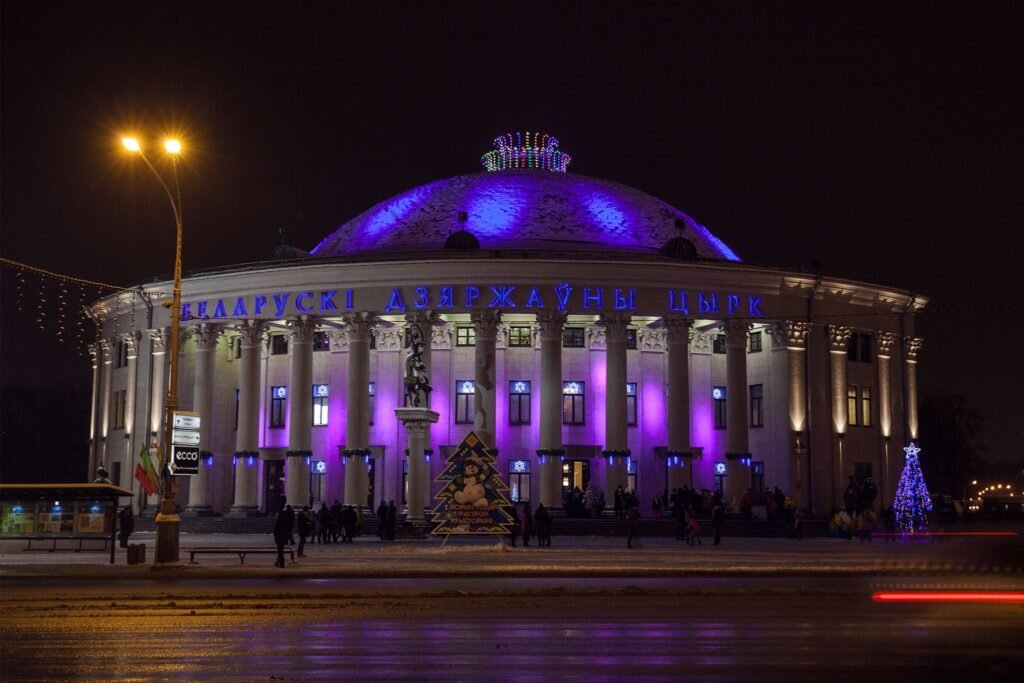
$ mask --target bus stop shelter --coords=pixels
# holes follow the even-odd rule
[[[84,541],[110,538],[110,564],[115,563],[117,522],[120,499],[134,496],[131,490],[107,483],[49,484],[0,484],[0,538],[29,540],[29,549],[32,541],[52,541],[52,550],[56,550],[58,541],[69,539],[76,542],[80,551]]]

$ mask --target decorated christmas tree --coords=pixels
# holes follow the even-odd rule
[[[927,528],[927,513],[931,511],[932,506],[930,498],[919,463],[918,456],[920,450],[912,441],[909,446],[904,448],[906,455],[906,463],[899,481],[894,503],[894,509],[897,527],[902,530],[911,533],[921,532]]]
[[[507,509],[512,505],[504,494],[508,489],[502,480],[495,464],[496,450],[488,447],[471,431],[458,447],[447,457],[445,469],[435,480],[446,484],[437,496],[440,501],[433,513],[436,524],[433,534],[508,534],[513,521]]]

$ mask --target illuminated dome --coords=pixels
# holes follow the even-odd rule
[[[313,257],[329,257],[376,251],[441,251],[451,234],[464,228],[479,240],[481,248],[510,248],[559,250],[621,250],[654,254],[673,238],[683,237],[692,243],[699,258],[739,261],[737,254],[704,227],[674,207],[639,190],[606,180],[542,169],[504,170],[459,176],[416,187],[380,203],[342,225],[312,250]],[[459,212],[466,212],[466,222],[459,221]],[[677,218],[683,222],[682,233],[677,225]]]

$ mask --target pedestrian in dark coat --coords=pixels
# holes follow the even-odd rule
[[[540,503],[534,516],[534,520],[538,542],[538,547],[550,547],[551,517],[544,505]]]
[[[627,548],[633,548],[633,539],[637,539],[639,546],[639,513],[635,504],[630,506],[626,514],[627,540]]]
[[[295,512],[291,505],[289,504],[285,506],[284,511],[287,518],[288,530],[288,545],[295,545],[294,536],[295,519],[296,517]]]
[[[310,510],[309,506],[303,506],[302,510],[298,513],[297,522],[299,541],[297,552],[298,557],[304,557],[304,549],[307,538],[312,535],[314,525],[313,516]]]
[[[676,540],[687,540],[689,532],[688,522],[686,510],[683,506],[680,499],[678,497],[674,510]]]
[[[341,520],[343,507],[337,499],[330,508],[329,525],[329,535],[332,543],[337,543],[339,540],[339,534],[341,526]]]
[[[524,507],[524,513],[522,521],[522,529],[523,545],[528,548],[529,545],[529,541],[534,532],[534,521],[531,507],[528,502]]]
[[[624,510],[625,500],[625,493],[621,485],[614,491],[614,511],[616,519],[622,519]]]
[[[720,533],[721,527],[724,522],[724,508],[720,491],[716,491],[713,497],[712,504],[712,524],[714,536],[714,540],[713,545],[720,545]]]
[[[277,558],[275,564],[276,567],[284,567],[284,548],[289,539],[290,529],[288,523],[288,519],[283,509],[277,515],[273,532],[274,538],[277,548]]]
[[[509,545],[512,547],[516,547],[516,542],[521,530],[522,522],[518,513],[518,505],[512,505],[510,511],[511,522],[509,532],[510,532]]]
[[[394,500],[390,500],[388,504],[386,534],[386,540],[392,541],[395,539],[397,519],[397,509]]]
[[[328,541],[329,535],[330,513],[325,503],[321,503],[321,507],[317,513],[319,543],[326,544]]]
[[[130,535],[134,530],[134,518],[130,507],[127,506],[122,508],[119,514],[119,522],[120,526],[119,535],[120,547],[124,548],[128,548],[128,540]]]
[[[342,510],[341,517],[341,524],[343,531],[343,542],[348,543],[353,543],[357,528],[358,516],[352,505],[348,505]]]
[[[377,533],[379,540],[383,541],[385,539],[388,508],[386,502],[382,500],[376,511],[377,521]]]

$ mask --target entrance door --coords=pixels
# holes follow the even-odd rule
[[[367,489],[367,504],[368,508],[371,512],[376,510],[375,499],[375,480],[377,459],[373,457],[369,457],[367,465],[368,486]]]
[[[276,515],[284,506],[286,502],[284,464],[284,460],[264,460],[264,500],[268,514]],[[292,501],[293,505],[301,501]]]
[[[325,461],[320,460],[311,462],[310,483],[310,499],[309,503],[312,509],[319,509],[319,503],[325,502],[323,497],[326,469],[326,465]]]
[[[562,464],[562,493],[578,488],[585,492],[590,482],[590,461],[585,459],[565,459]]]

